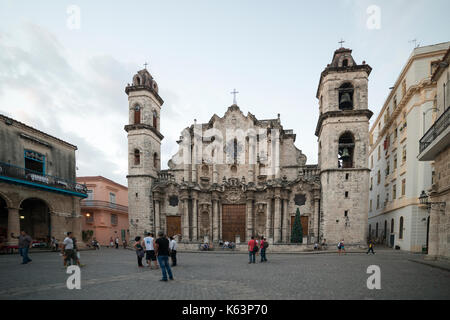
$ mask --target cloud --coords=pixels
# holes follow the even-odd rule
[[[81,61],[78,57],[71,57],[53,35],[44,29],[34,24],[24,24],[10,33],[0,31],[1,42],[0,47],[0,111],[27,124],[78,146],[77,157],[78,176],[87,175],[102,175],[126,185],[127,161],[127,147],[126,132],[122,129],[128,118],[127,100],[124,91],[124,80],[132,74],[127,65],[109,56],[93,56]]]

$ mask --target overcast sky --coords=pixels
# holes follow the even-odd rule
[[[77,157],[77,176],[101,175],[126,185],[127,163],[127,137],[123,128],[128,120],[128,104],[124,88],[145,62],[149,63],[148,69],[158,83],[164,103],[161,116],[161,130],[165,138],[162,143],[162,166],[167,169],[167,162],[177,149],[176,141],[182,130],[195,120],[206,123],[214,113],[221,117],[233,101],[230,92],[235,88],[239,91],[238,104],[244,113],[251,112],[259,119],[276,118],[279,112],[285,129],[293,129],[297,135],[296,146],[307,155],[309,164],[317,163],[317,139],[314,134],[318,113],[316,94],[320,73],[331,60],[341,38],[345,40],[344,46],[353,49],[353,56],[358,64],[364,60],[373,68],[369,88],[369,106],[376,115],[415,45],[409,40],[416,39],[423,46],[450,40],[450,0],[404,0],[376,1],[354,0],[306,1],[223,0],[143,1],[32,1],[0,0],[0,112],[78,146]],[[375,11],[367,10],[372,4],[380,8],[379,25]],[[77,7],[80,13],[77,20]]]

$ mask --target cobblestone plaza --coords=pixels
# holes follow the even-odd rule
[[[120,249],[103,249],[99,251],[82,251],[81,256],[82,263],[86,266],[81,269],[81,290],[69,290],[66,286],[68,275],[62,264],[62,259],[58,253],[31,253],[33,262],[27,265],[21,265],[19,255],[0,255],[0,300],[41,299],[121,299],[167,299],[200,300],[208,299],[219,300],[252,299],[250,300],[327,299],[450,299],[450,272],[444,268],[425,265],[421,255],[383,250],[369,256],[364,253],[350,253],[340,256],[336,253],[310,254],[268,254],[268,262],[263,264],[258,263],[249,265],[247,254],[214,252],[200,253],[178,253],[178,266],[173,268],[175,280],[167,283],[160,282],[161,271],[148,268],[138,269],[134,251]],[[367,268],[373,264],[381,268],[381,290],[371,290],[367,289]]]

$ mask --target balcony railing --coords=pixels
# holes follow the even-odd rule
[[[80,194],[87,195],[87,189],[86,185],[81,184],[61,178],[49,175],[43,174],[39,172],[16,166],[6,163],[0,162],[0,177],[4,177],[8,180],[17,180],[18,183],[22,181],[27,184],[40,185],[47,189],[57,190],[55,191],[82,193]]]
[[[425,134],[420,141],[419,152],[420,153],[422,153],[443,131],[449,126],[450,122],[450,108],[447,108],[445,112],[436,120],[432,126]]]
[[[107,209],[120,211],[126,213],[128,213],[128,207],[126,206],[121,205],[105,201],[97,200],[82,200],[81,202],[81,206],[84,207],[89,207],[99,209]]]

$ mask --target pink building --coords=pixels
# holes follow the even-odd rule
[[[121,246],[124,240],[129,241],[128,201],[128,188],[122,185],[101,176],[95,176],[93,177],[78,177],[77,182],[86,185],[88,190],[88,198],[81,201],[82,229],[83,240],[89,243],[94,237],[102,245],[109,245],[111,236],[114,240],[117,236]]]

